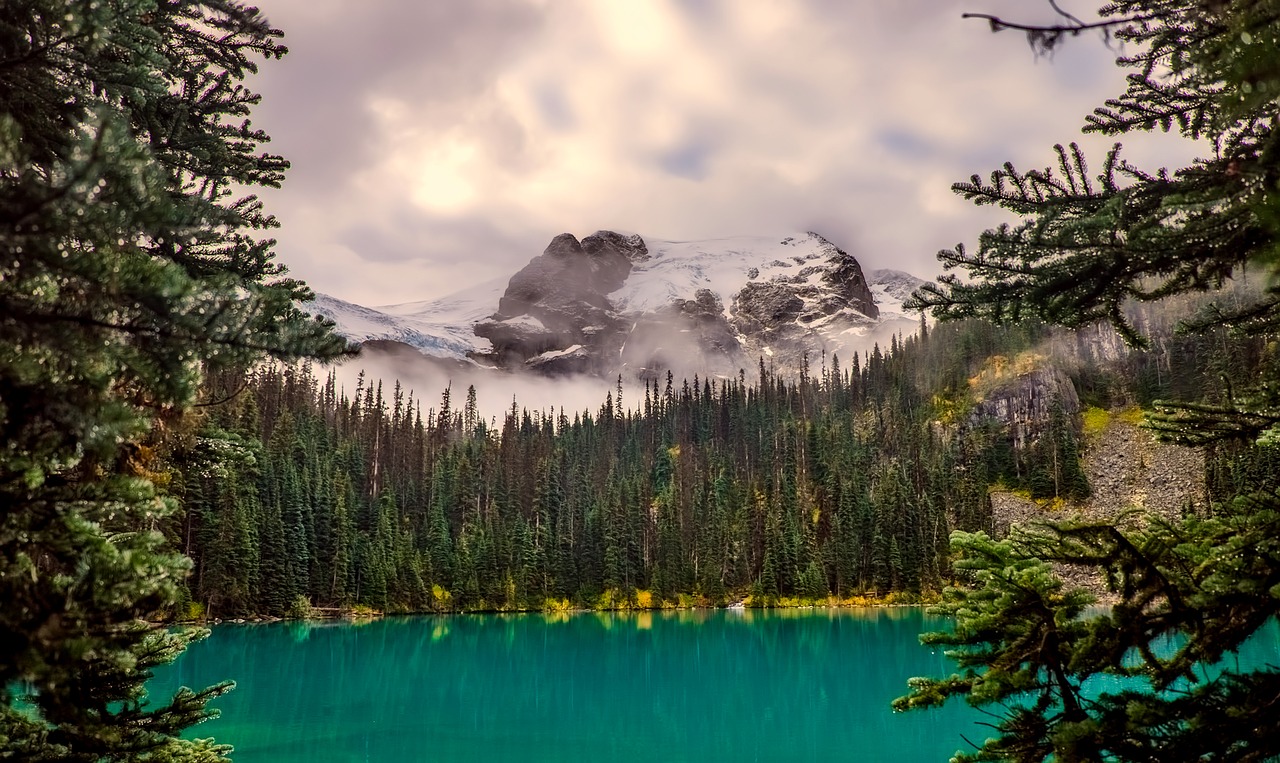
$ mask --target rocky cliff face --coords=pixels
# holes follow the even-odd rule
[[[993,419],[1007,428],[1009,440],[1016,449],[1022,449],[1035,442],[1048,428],[1055,406],[1059,406],[1063,414],[1073,421],[1077,420],[1081,408],[1078,396],[1071,379],[1058,367],[1046,364],[1036,366],[996,382],[988,389],[982,391],[968,417],[968,426],[976,426]]]
[[[642,238],[601,231],[580,240],[568,233],[557,236],[542,253],[512,277],[499,301],[497,313],[474,327],[475,334],[490,341],[493,351],[472,353],[474,359],[508,368],[524,365],[545,373],[581,373],[602,365],[604,357],[615,354],[625,324],[606,295],[623,285],[634,264],[649,258]]]
[[[577,324],[584,316],[589,318],[592,310],[607,311],[613,309],[606,295],[622,286],[631,270],[633,262],[648,258],[646,246],[639,236],[623,236],[614,232],[601,231],[580,240],[567,233],[556,236],[543,252],[513,276],[500,300],[495,317],[500,319],[528,314],[538,317],[551,324]]]
[[[579,241],[569,233],[557,236],[543,253],[514,276],[499,301],[498,312],[475,326],[475,334],[491,343],[493,350],[470,353],[473,360],[506,368],[535,369],[543,373],[584,373],[656,376],[669,369],[682,373],[731,374],[767,355],[779,366],[798,366],[803,356],[864,349],[853,345],[876,326],[880,309],[856,259],[816,234],[775,239],[740,238],[708,242],[646,242],[638,236],[601,231]]]

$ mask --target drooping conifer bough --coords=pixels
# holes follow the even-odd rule
[[[1218,294],[1229,279],[1263,279],[1260,297],[1240,305],[1221,298],[1204,314],[1183,316],[1185,331],[1221,324],[1271,341],[1250,390],[1238,379],[1216,403],[1158,403],[1148,425],[1167,440],[1195,445],[1231,442],[1238,459],[1274,465],[1280,406],[1274,337],[1280,325],[1280,286],[1276,282],[1280,205],[1280,3],[1273,1],[1125,0],[1101,9],[1129,71],[1127,89],[1086,117],[1085,131],[1128,138],[1163,129],[1198,140],[1205,157],[1176,171],[1140,169],[1125,160],[1119,142],[1092,171],[1076,145],[1056,146],[1050,167],[1022,172],[1011,164],[953,187],[974,203],[1003,206],[1018,219],[981,235],[975,249],[959,246],[938,255],[951,274],[917,292],[913,302],[944,319],[978,315],[1001,323],[1037,318],[1072,328],[1106,320],[1134,345],[1146,339],[1126,317],[1125,304],[1196,292]],[[988,739],[979,734],[959,760],[1076,761],[1268,760],[1280,753],[1280,677],[1275,666],[1250,666],[1233,660],[1235,651],[1280,612],[1280,506],[1273,469],[1242,469],[1238,496],[1179,522],[1153,520],[1125,525],[1073,522],[1017,531],[999,542],[982,533],[954,535],[957,571],[970,585],[948,591],[940,610],[956,617],[954,632],[926,634],[924,641],[947,647],[959,666],[951,677],[912,679],[910,694],[894,702],[897,709],[934,706],[956,696],[994,712]],[[1088,609],[1091,595],[1068,587],[1051,572],[1054,561],[1100,569],[1121,602],[1103,613]]]
[[[248,121],[257,97],[242,84],[260,61],[281,57],[280,35],[253,9],[229,0],[97,0],[93,2],[11,0],[0,11],[0,603],[0,757],[24,760],[221,760],[226,747],[178,739],[179,732],[208,715],[203,704],[226,686],[143,701],[143,684],[151,668],[173,658],[197,633],[176,634],[144,624],[170,607],[188,562],[164,544],[158,529],[175,507],[163,490],[169,474],[154,469],[141,438],[193,404],[203,370],[247,364],[260,357],[334,357],[346,345],[294,305],[309,292],[273,261],[272,240],[262,235],[277,223],[245,189],[279,185],[288,163],[260,149],[268,138]]]

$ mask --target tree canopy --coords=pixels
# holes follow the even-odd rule
[[[900,709],[933,706],[957,695],[978,706],[996,705],[995,735],[960,760],[1268,760],[1280,753],[1280,732],[1273,707],[1280,698],[1280,675],[1272,668],[1253,670],[1228,658],[1280,609],[1280,515],[1274,441],[1280,416],[1274,336],[1280,321],[1277,245],[1280,218],[1280,4],[1270,0],[1210,3],[1183,0],[1123,0],[1099,11],[1128,52],[1118,62],[1130,70],[1126,91],[1089,114],[1084,130],[1122,137],[1166,129],[1201,142],[1208,156],[1175,171],[1141,169],[1124,160],[1118,143],[1092,178],[1079,148],[1056,146],[1054,167],[1023,172],[1008,163],[989,176],[954,185],[956,192],[979,204],[1000,205],[1019,219],[981,234],[975,251],[959,246],[938,255],[951,274],[917,292],[913,302],[943,318],[979,316],[1003,323],[1035,316],[1070,328],[1107,320],[1134,344],[1146,339],[1126,313],[1127,304],[1195,292],[1218,295],[1206,312],[1184,315],[1183,328],[1191,332],[1219,324],[1270,340],[1255,379],[1229,379],[1218,402],[1158,402],[1148,424],[1161,437],[1188,444],[1216,444],[1230,453],[1236,496],[1182,522],[1062,523],[1017,531],[999,542],[982,533],[954,535],[952,542],[969,587],[950,589],[940,610],[956,617],[954,632],[926,634],[925,642],[948,646],[960,669],[949,678],[913,678],[910,694],[894,703]],[[1119,602],[1107,610],[1086,609],[1094,597],[1067,586],[1051,572],[1055,562],[1101,570]],[[1247,273],[1265,283],[1252,300],[1232,303],[1223,287]]]
[[[170,605],[189,563],[165,546],[156,527],[174,507],[142,438],[195,404],[203,372],[261,358],[335,357],[346,344],[294,305],[310,293],[273,260],[273,241],[262,234],[277,223],[244,188],[278,185],[288,162],[259,150],[268,137],[247,120],[257,97],[242,84],[260,60],[283,56],[280,35],[254,9],[230,0],[101,0],[91,3],[15,0],[0,9],[0,401],[0,619],[0,754],[28,760],[220,759],[224,747],[178,739],[179,730],[205,717],[204,701],[226,687],[145,703],[142,687],[151,667],[174,657],[194,636],[150,629],[142,621]]]

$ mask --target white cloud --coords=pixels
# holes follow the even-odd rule
[[[1033,59],[1023,39],[1011,32],[992,36],[982,22],[960,20],[963,10],[985,10],[1017,17],[1052,15],[1047,5],[1011,0],[914,0],[907,2],[712,0],[623,3],[606,0],[482,0],[466,3],[367,2],[358,16],[320,9],[312,0],[279,0],[265,9],[286,32],[291,51],[285,62],[263,66],[263,125],[278,138],[275,147],[295,162],[294,177],[268,200],[282,220],[280,258],[317,290],[369,305],[424,299],[515,270],[558,233],[613,228],[676,239],[815,228],[874,266],[893,265],[933,273],[935,250],[975,236],[998,218],[951,196],[949,184],[1012,159],[1021,167],[1044,166],[1053,143],[1077,138],[1085,114],[1123,84],[1110,52],[1093,38],[1072,39],[1052,61]],[[1143,160],[1183,160],[1186,148],[1144,150]]]

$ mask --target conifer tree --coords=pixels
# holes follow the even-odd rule
[[[961,670],[949,678],[912,680],[912,693],[894,703],[899,708],[931,706],[956,696],[1002,708],[994,737],[961,760],[1269,760],[1280,754],[1280,728],[1274,708],[1280,697],[1275,667],[1253,670],[1230,659],[1213,668],[1280,612],[1280,500],[1273,485],[1239,482],[1242,494],[1216,505],[1210,515],[1118,527],[1107,524],[1064,523],[994,541],[983,534],[957,534],[952,543],[974,588],[949,590],[942,610],[957,617],[955,632],[927,634],[926,642],[950,646]],[[1089,115],[1085,130],[1123,137],[1161,128],[1201,141],[1209,156],[1173,173],[1143,171],[1122,159],[1118,143],[1093,179],[1077,146],[1056,147],[1056,168],[1020,172],[1008,163],[986,182],[976,176],[954,190],[977,203],[1001,205],[1022,219],[982,234],[976,252],[959,247],[939,254],[946,267],[965,269],[972,280],[949,276],[917,293],[914,301],[944,318],[978,315],[1003,323],[1034,316],[1072,328],[1106,320],[1135,345],[1147,341],[1125,314],[1127,303],[1218,289],[1247,270],[1269,279],[1259,299],[1242,307],[1217,306],[1184,322],[1191,331],[1216,322],[1272,338],[1280,324],[1280,291],[1275,262],[1280,206],[1280,5],[1272,0],[1214,3],[1185,0],[1120,0],[1103,8],[1104,21],[1129,52],[1120,62],[1131,69],[1127,90]],[[1158,403],[1151,427],[1166,438],[1194,445],[1233,439],[1264,449],[1275,439],[1280,415],[1277,378],[1272,374],[1251,394],[1229,394],[1220,405]],[[1066,586],[1051,573],[1051,561],[1100,569],[1121,602],[1104,613],[1085,613],[1090,595]],[[1032,41],[1051,46],[1078,25],[1031,29]],[[1100,687],[1092,679],[1101,674],[1125,677],[1119,688]]]
[[[177,732],[207,716],[203,703],[226,686],[143,702],[143,684],[152,667],[172,658],[195,636],[150,629],[138,621],[170,607],[189,563],[165,545],[155,528],[176,506],[155,487],[162,475],[139,439],[193,403],[202,368],[243,367],[266,352],[278,357],[335,356],[345,345],[294,305],[310,293],[272,260],[272,243],[258,232],[276,225],[254,196],[234,197],[235,188],[278,185],[287,162],[257,149],[267,138],[246,120],[257,98],[240,83],[262,57],[280,57],[279,34],[256,11],[231,0],[103,0],[91,3],[15,0],[0,9],[0,428],[0,697],[0,756],[28,760],[216,760],[226,749],[210,742],[181,740]]]

